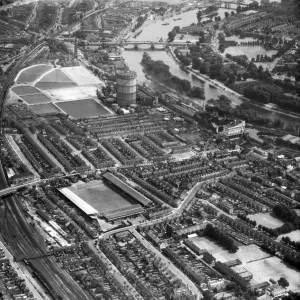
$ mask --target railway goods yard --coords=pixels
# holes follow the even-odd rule
[[[161,2],[80,0],[52,3],[38,1],[21,4],[10,0],[0,7],[0,52],[6,55],[0,59],[0,164],[0,300],[298,300],[300,293],[300,139],[296,113],[299,85],[296,79],[300,65],[299,22],[291,13],[296,1],[283,0],[280,4],[265,0],[248,2],[182,1],[178,4]],[[270,100],[254,108],[266,109],[277,103],[270,119],[253,110],[247,94]],[[238,46],[240,52],[261,49],[268,55],[236,56]],[[278,76],[288,76],[283,80],[273,79],[274,71],[263,68],[270,65],[274,67]],[[134,64],[128,65],[124,53],[134,52]],[[142,58],[143,42],[149,48]],[[149,33],[151,28],[156,28],[154,38]],[[155,43],[163,46],[159,54]],[[130,51],[125,42],[133,45]],[[233,89],[244,92],[240,96]],[[286,107],[280,99],[287,101]]]

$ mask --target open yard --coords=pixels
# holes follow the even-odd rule
[[[255,220],[259,226],[259,224],[265,226],[269,228],[276,228],[284,224],[283,223],[281,220],[280,220],[270,215],[270,213],[257,213],[259,214],[249,215],[248,216],[251,220]]]
[[[69,188],[73,192],[99,212],[107,212],[112,210],[119,209],[130,206],[132,204],[137,204],[134,202],[129,201],[131,200],[126,199],[101,181],[100,180],[96,180],[90,182],[86,184],[80,183],[82,184],[76,184]]]
[[[43,90],[61,89],[67,88],[75,86],[77,86],[75,82],[38,82],[34,85],[37,87]]]
[[[73,80],[79,85],[96,85],[102,83],[102,81],[91,72],[85,68],[81,66],[77,66],[73,67],[66,67],[62,69],[65,74]]]
[[[191,151],[187,152],[175,154],[172,154],[172,157],[176,159],[174,160],[179,160],[177,161],[188,159],[194,156],[195,156],[195,152]]]
[[[20,86],[16,86],[11,89],[15,94],[19,96],[26,95],[37,94],[41,92],[33,86],[21,85]]]
[[[58,101],[67,101],[76,100],[87,99],[95,97],[97,97],[96,92],[96,87],[94,86],[75,86],[73,87],[61,89],[54,89],[50,91],[49,92],[52,98]]]
[[[281,277],[285,277],[290,283],[289,289],[294,290],[298,289],[300,286],[300,272],[288,265],[283,262],[279,257],[271,256],[267,253],[263,251],[256,245],[240,246],[238,251],[235,253],[230,253],[212,241],[207,239],[204,237],[198,237],[190,239],[199,247],[205,249],[215,257],[217,261],[225,262],[233,260],[238,259],[242,262],[241,266],[253,274],[253,278],[250,283],[261,283],[265,281],[269,281],[271,277],[275,280],[277,280]]]
[[[105,109],[105,107],[100,104],[93,99],[83,99],[85,100],[81,100],[62,102],[57,102],[56,105],[65,112],[71,116],[77,119],[78,118],[86,118],[100,116],[106,115],[110,115],[109,111]]]
[[[44,114],[57,113],[61,111],[51,103],[47,103],[45,104],[30,105],[29,107],[35,114],[40,115]]]
[[[48,65],[40,64],[42,65],[37,65],[29,67],[25,69],[21,70],[17,76],[15,81],[18,83],[23,83],[32,82],[34,81],[43,74],[52,69],[53,67],[49,65]]]
[[[73,80],[69,77],[60,69],[55,69],[42,76],[41,79],[40,78],[39,82],[73,82]]]
[[[28,104],[33,104],[44,103],[51,102],[51,99],[45,95],[40,93],[39,94],[35,94],[22,96],[20,97]]]

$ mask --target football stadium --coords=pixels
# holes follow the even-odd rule
[[[76,184],[70,187],[60,189],[61,193],[84,213],[94,219],[96,216],[103,217],[108,221],[114,221],[123,218],[134,216],[143,212],[143,207],[146,207],[151,204],[151,201],[138,192],[121,180],[110,173],[106,173],[103,177],[103,181],[99,180],[95,180],[88,183],[84,183]]]
[[[113,112],[101,104],[97,97],[96,93],[97,89],[102,88],[105,84],[89,70],[82,66],[67,67],[55,68],[50,65],[40,64],[34,66],[28,67],[20,71],[16,78],[14,86],[10,90],[10,103],[24,102],[36,115],[43,115],[51,113],[63,113],[75,119],[102,116],[113,114]]]

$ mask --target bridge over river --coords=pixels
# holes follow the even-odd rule
[[[99,44],[100,43],[90,43],[86,46],[101,46],[105,44],[113,46],[119,46],[123,47],[127,50],[147,49],[147,45],[149,50],[150,49],[157,50],[162,50],[170,46],[184,46],[196,44],[196,41],[186,41],[166,42],[140,41],[125,41],[123,42],[107,42]],[[209,43],[200,43],[200,45],[209,45]]]

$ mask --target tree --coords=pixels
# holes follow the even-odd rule
[[[289,286],[289,283],[286,278],[282,277],[278,280],[278,284],[283,287],[285,288]]]
[[[200,23],[202,14],[202,12],[203,11],[199,10],[198,9],[197,16],[198,23]]]
[[[242,10],[240,5],[239,5],[236,10],[237,13],[240,13]]]

